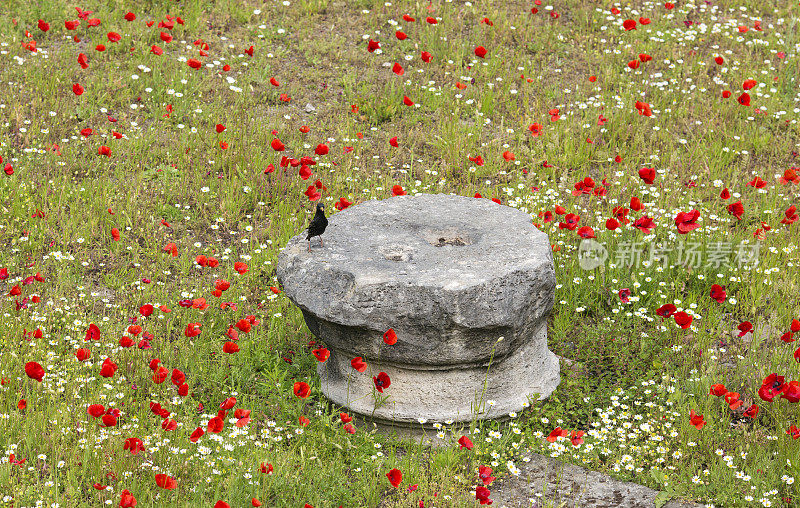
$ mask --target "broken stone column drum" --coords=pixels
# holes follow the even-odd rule
[[[560,382],[558,358],[547,348],[547,319],[554,302],[555,271],[548,236],[534,227],[527,213],[483,199],[456,196],[424,194],[364,202],[330,216],[322,247],[315,238],[309,253],[304,233],[291,239],[279,256],[277,276],[286,296],[301,309],[308,329],[332,351],[327,361],[318,365],[322,391],[333,403],[382,423],[409,425],[466,422],[473,419],[498,418],[523,409],[528,401],[548,397]],[[392,384],[381,394],[389,399],[379,404],[372,377],[387,372]],[[392,327],[399,338],[394,346],[385,344],[382,334]],[[350,365],[354,357],[362,357],[369,367],[362,374]]]

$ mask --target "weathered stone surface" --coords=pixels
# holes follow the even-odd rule
[[[332,357],[319,367],[324,395],[354,411],[390,421],[416,422],[421,416],[431,422],[500,416],[521,409],[529,396],[547,397],[559,382],[557,358],[546,348],[546,319],[553,305],[555,277],[548,237],[533,226],[529,215],[485,199],[443,195],[417,195],[365,202],[333,215],[323,236],[324,247],[314,244],[309,254],[303,234],[291,239],[279,257],[278,276],[286,295],[301,309],[309,329],[329,347]],[[381,371],[388,373],[393,383],[383,394],[389,396],[389,403],[375,410],[371,377]],[[367,372],[359,375],[350,365],[351,358],[361,355],[370,366]],[[392,346],[384,344],[382,334],[391,327],[397,332],[398,342]],[[481,395],[484,402],[494,400],[495,404],[477,412]]]
[[[654,508],[656,498],[660,492],[635,483],[618,481],[607,475],[569,464],[544,456],[534,454],[528,463],[519,461],[520,475],[507,477],[504,482],[498,482],[491,487],[493,504],[499,508],[530,508],[534,506],[544,506],[546,502],[556,506],[567,508]],[[665,503],[664,508],[701,508],[698,504],[673,500]]]

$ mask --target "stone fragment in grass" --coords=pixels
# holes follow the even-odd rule
[[[548,237],[533,226],[530,215],[490,200],[456,196],[420,194],[358,204],[331,216],[322,247],[316,244],[309,253],[303,234],[292,238],[280,254],[277,275],[287,297],[300,308],[310,331],[332,351],[327,361],[318,365],[323,393],[336,404],[380,422],[406,425],[469,421],[473,418],[499,418],[522,410],[531,399],[548,397],[560,382],[558,358],[547,348],[547,319],[554,302],[555,271]],[[373,377],[382,372],[388,374],[392,385],[375,394]],[[353,369],[350,360],[361,356],[369,366],[363,374]],[[383,334],[392,327],[399,340],[391,346],[383,342]],[[384,403],[377,402],[376,396],[388,397]]]

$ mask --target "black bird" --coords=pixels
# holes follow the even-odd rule
[[[308,243],[308,250],[310,253],[311,247],[311,237],[320,236],[320,243],[323,247],[323,242],[321,236],[324,232],[328,224],[328,221],[324,213],[324,205],[319,202],[316,206],[316,212],[307,229],[308,233],[307,237]]]

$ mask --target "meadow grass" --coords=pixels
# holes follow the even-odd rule
[[[131,505],[125,489],[143,506],[250,506],[256,500],[266,506],[474,506],[481,465],[498,478],[515,474],[532,453],[546,454],[682,497],[717,506],[796,506],[798,466],[798,373],[791,323],[800,317],[797,220],[790,207],[798,203],[800,76],[797,4],[770,1],[653,3],[400,1],[330,0],[175,2],[148,0],[86,2],[84,19],[71,3],[10,1],[0,9],[0,265],[0,342],[0,502],[4,507]],[[328,206],[390,197],[397,192],[478,195],[524,211],[551,240],[558,282],[549,331],[549,347],[563,358],[561,385],[549,399],[535,402],[507,422],[473,422],[468,433],[475,446],[427,449],[356,424],[352,433],[320,393],[313,350],[320,347],[276,282],[275,269],[280,248],[309,224],[317,189]],[[609,254],[601,267],[583,270],[578,246],[592,236]],[[220,432],[188,440],[195,428],[207,430],[228,398],[236,397]],[[771,372],[786,377],[772,403],[758,394]],[[699,228],[682,235],[674,219],[695,209]],[[306,180],[281,157],[315,159]],[[224,345],[243,318],[253,328],[238,333],[238,352],[227,353]],[[41,383],[25,373],[29,361],[42,365]],[[163,383],[154,382],[153,358],[169,373]],[[186,395],[172,381],[173,368],[185,374]],[[311,385],[307,399],[292,393],[296,381]],[[395,489],[385,475],[396,467],[403,480]],[[100,373],[107,357],[119,368],[107,378]],[[107,420],[86,413],[92,404],[102,404]],[[633,225],[645,216],[656,221],[650,232]],[[172,490],[157,485],[158,474],[176,480]],[[124,449],[129,438],[141,439],[141,452]],[[201,266],[197,256],[215,257],[218,266]],[[725,297],[711,298],[714,283],[724,288]],[[757,264],[741,259],[757,247]],[[89,359],[75,358],[78,349],[89,349]],[[219,280],[231,285],[214,297]],[[100,335],[85,339],[92,323]],[[744,321],[754,329],[739,337]]]

